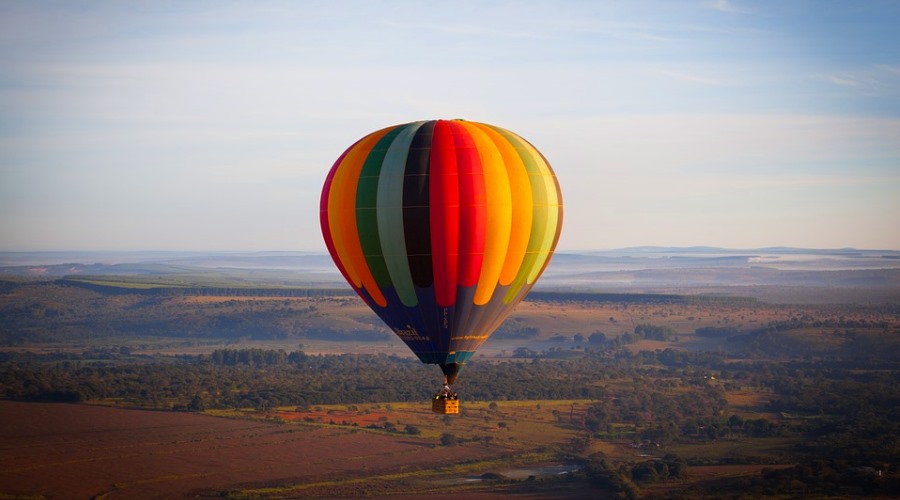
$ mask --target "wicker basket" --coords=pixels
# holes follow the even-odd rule
[[[432,401],[432,410],[434,413],[445,414],[459,414],[459,399],[454,399],[435,397]]]

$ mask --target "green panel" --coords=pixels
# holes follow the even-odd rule
[[[415,122],[402,127],[395,139],[390,145],[385,155],[378,181],[376,215],[379,236],[386,266],[395,290],[403,305],[413,308],[418,303],[410,271],[404,234],[402,194],[408,150],[417,130],[424,122]]]
[[[379,179],[384,159],[391,144],[404,127],[399,125],[379,140],[370,152],[365,161],[361,171],[358,184],[356,204],[358,231],[363,252],[368,265],[377,284],[381,289],[391,285],[391,278],[384,257],[378,230],[377,211],[377,198]]]

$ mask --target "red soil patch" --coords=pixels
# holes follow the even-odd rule
[[[716,478],[731,477],[751,475],[757,476],[763,469],[781,469],[795,466],[790,464],[787,465],[721,465],[699,466],[692,466],[688,469],[693,481],[701,481]]]
[[[299,484],[319,481],[324,479],[362,477],[413,469],[433,468],[498,454],[484,448],[467,446],[435,447],[429,441],[408,436],[390,436],[325,427],[311,427],[219,418],[196,414],[143,411],[81,405],[26,403],[0,401],[0,495],[40,495],[50,498],[88,498],[103,494],[108,498],[163,498],[224,491],[248,484]]]
[[[343,411],[339,410],[317,411],[312,410],[304,412],[284,411],[276,411],[269,414],[270,416],[280,418],[286,421],[302,421],[331,424],[347,425],[351,425],[355,424],[360,427],[364,427],[381,424],[385,421],[389,420],[388,413],[384,411],[371,411],[363,413],[356,411],[347,410]]]

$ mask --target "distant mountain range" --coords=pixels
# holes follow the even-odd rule
[[[637,246],[618,249],[576,252],[590,254],[600,253],[641,255],[646,254],[779,254],[806,255],[883,255],[890,254],[900,258],[900,250],[878,250],[849,248],[831,249],[816,249],[793,247],[770,247],[743,249],[703,246],[678,247],[660,246]]]

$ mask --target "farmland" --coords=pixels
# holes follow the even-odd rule
[[[100,279],[8,279],[0,295],[0,385],[3,389],[0,494],[12,496],[135,498],[159,496],[292,497],[467,494],[485,497],[504,492],[535,498],[545,495],[578,498],[603,492],[624,497],[685,496],[696,498],[785,494],[817,496],[833,490],[849,496],[895,496],[898,492],[900,316],[893,287],[853,293],[868,302],[816,301],[822,289],[789,303],[717,293],[537,293],[521,305],[464,369],[456,388],[462,396],[462,413],[454,417],[431,414],[427,401],[440,383],[439,371],[414,359],[355,296],[322,288],[259,287],[228,281],[104,276]]]
[[[0,489],[5,495],[80,498],[134,498],[195,495],[286,493],[291,495],[316,496],[336,488],[352,493],[391,492],[403,477],[420,476],[436,490],[441,480],[462,476],[469,471],[503,462],[504,451],[475,445],[435,447],[430,440],[408,436],[396,437],[324,426],[289,425],[188,414],[111,409],[103,407],[0,402],[3,444],[0,456]],[[382,483],[374,489],[360,483]],[[459,467],[460,463],[474,464],[467,469]],[[413,472],[432,469],[435,473]],[[447,475],[436,472],[447,468]]]
[[[0,451],[0,491],[12,496],[139,498],[151,496],[301,497],[383,495],[485,494],[512,490],[527,498],[551,491],[560,497],[582,497],[591,491],[588,482],[559,479],[564,475],[579,476],[579,462],[562,460],[556,448],[581,434],[575,428],[558,426],[556,416],[589,402],[546,401],[542,402],[512,402],[491,410],[488,404],[471,404],[466,416],[450,421],[428,412],[423,404],[365,405],[349,411],[346,406],[326,406],[304,412],[284,408],[266,412],[242,411],[211,411],[209,415],[131,410],[83,405],[0,402],[4,445]],[[596,442],[591,451],[619,461],[642,461],[647,452],[626,443]],[[758,472],[761,466],[708,465],[692,468],[692,481]],[[422,430],[418,434],[385,432],[377,427],[389,422]],[[727,447],[720,445],[704,453],[722,452]],[[452,445],[444,444],[447,435],[456,436]],[[486,424],[484,415],[493,415],[497,420]]]

